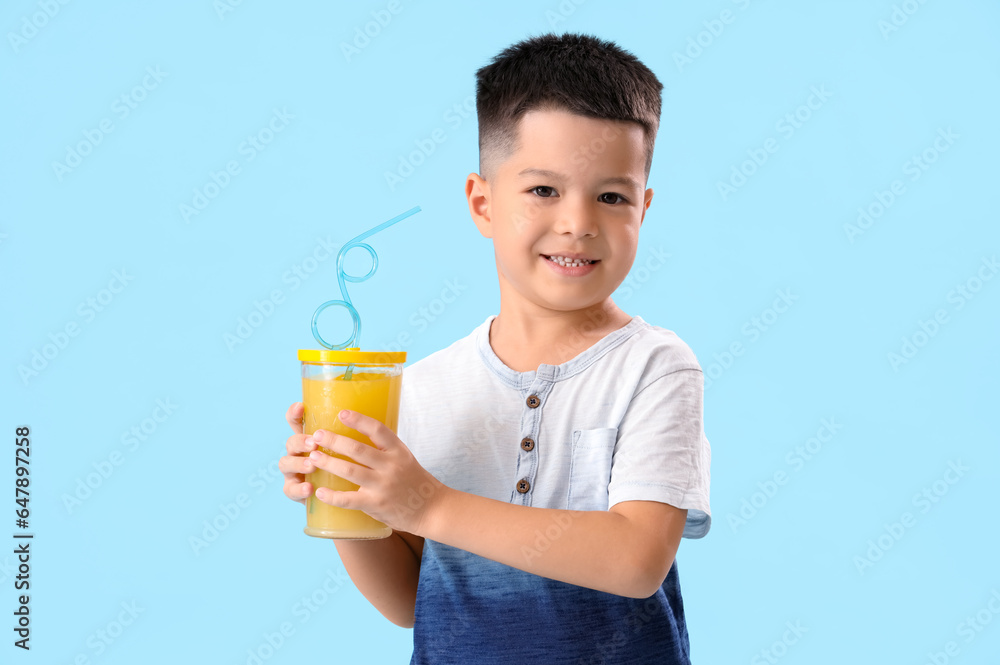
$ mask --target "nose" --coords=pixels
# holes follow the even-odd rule
[[[597,223],[597,214],[590,202],[581,196],[571,196],[567,195],[557,214],[554,230],[558,233],[568,233],[577,237],[596,236],[598,232]]]

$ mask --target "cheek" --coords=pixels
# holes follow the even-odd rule
[[[618,241],[618,247],[629,247],[628,251],[619,251],[616,262],[618,264],[619,270],[625,273],[629,272],[634,267],[635,261],[638,255],[638,248],[634,240],[627,237],[621,237]]]
[[[511,229],[516,233],[531,233],[540,226],[542,217],[542,210],[539,205],[528,202],[523,205],[516,206],[510,210]]]

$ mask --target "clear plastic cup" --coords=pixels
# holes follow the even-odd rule
[[[308,435],[319,429],[351,437],[373,446],[368,437],[342,424],[337,416],[343,408],[367,415],[380,421],[395,433],[398,421],[403,364],[406,358],[406,352],[360,351],[357,347],[341,350],[298,350],[302,368],[303,404],[303,430]],[[307,525],[303,531],[310,536],[335,539],[375,539],[389,537],[392,529],[361,511],[332,506],[317,499],[315,493],[307,499]],[[357,485],[324,470],[316,469],[304,478],[316,488],[326,487],[336,490],[357,491]],[[334,457],[351,460],[318,445],[319,450]]]

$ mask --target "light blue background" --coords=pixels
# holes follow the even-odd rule
[[[31,426],[32,650],[13,648],[13,453],[5,448],[0,581],[4,662],[71,663],[245,663],[253,649],[269,662],[408,662],[412,634],[385,621],[348,582],[305,617],[298,603],[342,569],[333,544],[303,535],[304,510],[284,497],[275,466],[289,432],[283,413],[300,395],[298,348],[315,348],[308,322],[319,303],[340,296],[332,257],[300,284],[284,276],[312,256],[320,237],[338,245],[417,204],[423,211],[373,237],[380,269],[368,282],[349,286],[363,318],[362,346],[385,347],[404,333],[410,363],[460,338],[500,307],[491,244],[474,229],[463,194],[465,176],[477,168],[477,121],[452,109],[474,101],[474,71],[511,42],[550,30],[585,32],[615,41],[645,62],[665,84],[663,113],[649,185],[657,192],[642,229],[631,291],[616,299],[625,311],[680,334],[714,378],[706,392],[705,427],[713,448],[713,529],[703,541],[683,541],[677,556],[695,662],[766,663],[762,649],[784,663],[923,663],[953,640],[961,664],[989,663],[1000,649],[997,556],[999,278],[986,282],[960,310],[948,295],[997,254],[999,11],[996,2],[676,2],[422,3],[401,0],[402,10],[349,61],[341,49],[388,3],[244,2],[221,15],[210,0],[180,3],[72,2],[46,20],[42,2],[16,0],[0,12],[3,115],[0,217],[4,362],[2,430]],[[185,222],[179,209],[233,159],[242,169],[202,212]],[[896,179],[906,187],[882,216],[851,243],[844,229]],[[394,190],[383,176],[440,127],[446,140]],[[771,137],[779,148],[725,201],[717,185]],[[52,165],[107,118],[114,129],[60,180]],[[230,349],[224,338],[276,289],[283,299],[247,340]],[[909,361],[894,368],[888,359],[941,308],[949,318]],[[208,547],[195,552],[190,542],[242,492],[249,502]],[[18,370],[72,322],[80,329],[36,376],[23,380]],[[915,181],[903,169],[948,127],[959,137]],[[295,116],[251,162],[239,146],[267,126],[276,108]],[[173,401],[177,410],[131,450],[121,436],[152,416],[158,399]],[[776,123],[808,101],[812,86],[831,94],[790,137]],[[117,450],[122,462],[76,507],[63,501]],[[125,118],[114,103],[158,67],[166,75]],[[93,318],[77,307],[106,290],[117,269],[133,279]],[[802,465],[787,457],[817,434],[825,418],[842,427]],[[462,293],[432,321],[422,315],[453,279]],[[991,621],[969,641],[958,625],[976,614]],[[892,545],[870,567],[857,564],[880,539]],[[768,312],[780,289],[798,297],[784,313]],[[267,643],[286,621],[295,632],[271,653]],[[143,610],[118,633],[122,602]],[[781,644],[790,621],[808,630],[793,644]],[[913,501],[936,482],[942,496],[932,505]],[[886,534],[908,511],[914,519],[897,540]],[[355,275],[366,271],[367,255],[356,251],[347,263]],[[749,333],[754,316],[771,322],[755,340]],[[647,262],[657,248],[671,255],[663,268]],[[95,647],[101,629],[116,635],[101,653]],[[960,478],[945,475],[954,460],[969,468]],[[733,342],[742,342],[742,355],[724,358]],[[329,330],[349,321],[330,314]],[[697,55],[679,66],[674,53]],[[730,24],[711,24],[726,9]]]

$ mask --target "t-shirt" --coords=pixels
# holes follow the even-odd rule
[[[692,350],[672,331],[648,324],[639,315],[562,365],[541,364],[535,371],[517,372],[498,359],[488,340],[493,314],[467,336],[403,369],[398,435],[425,469],[450,488],[509,503],[546,508],[604,511],[623,500],[653,500],[688,510],[683,537],[702,538],[710,528],[709,490],[710,446],[703,429],[703,373]],[[676,561],[659,590],[648,599],[634,599],[541,577],[426,538],[424,543],[415,612],[413,665],[518,663],[689,664],[689,647]],[[525,550],[526,557],[545,551],[547,538],[559,537],[556,523]]]

